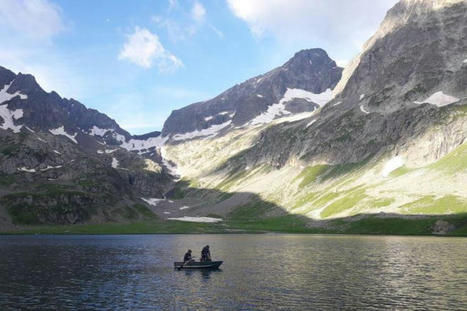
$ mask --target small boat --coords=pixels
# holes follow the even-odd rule
[[[192,261],[187,263],[179,262],[174,262],[174,268],[179,269],[218,269],[219,267],[223,262],[224,261],[208,261],[202,262],[196,261]]]

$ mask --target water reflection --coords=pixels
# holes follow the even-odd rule
[[[145,235],[141,236],[48,236],[0,237],[0,309],[55,309],[78,310],[86,309],[111,310],[299,310],[324,309],[467,309],[467,260],[467,239],[458,238],[278,235]],[[210,244],[213,259],[224,260],[221,270],[178,270],[173,268],[173,261],[179,261],[188,247],[196,251],[206,244]]]
[[[209,280],[210,278],[211,273],[222,273],[222,269],[186,269],[180,270],[174,269],[177,271],[184,272],[187,277],[193,276],[201,276],[201,279],[204,279]]]

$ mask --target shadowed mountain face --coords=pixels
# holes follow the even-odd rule
[[[309,92],[313,94],[320,94],[333,89],[341,77],[342,69],[321,49],[312,49],[299,51],[285,64],[265,74],[252,78],[231,88],[210,100],[193,104],[178,110],[173,111],[165,123],[162,132],[163,136],[181,134],[204,130],[220,124],[224,128],[244,125],[267,111],[273,104],[277,104],[283,98],[288,89],[296,89]],[[284,101],[286,113],[296,113],[315,110],[321,104],[310,99],[306,100],[301,99],[295,100],[293,96],[286,102]]]
[[[9,225],[13,222],[20,224],[58,223],[62,224],[116,220],[138,219],[145,216],[145,207],[139,210],[142,197],[162,198],[165,192],[171,187],[172,178],[162,164],[162,160],[157,149],[163,142],[158,131],[140,136],[132,136],[106,115],[86,107],[75,100],[61,98],[56,92],[46,93],[36,82],[33,76],[14,73],[0,66],[0,227]]]

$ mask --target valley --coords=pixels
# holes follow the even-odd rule
[[[0,66],[0,172],[0,233],[217,233],[260,232],[467,235],[467,53],[467,8],[464,0],[439,1],[401,0],[388,12],[379,29],[364,45],[361,52],[343,69],[322,49],[316,48],[299,51],[282,66],[238,84],[209,100],[192,104],[172,112],[161,131],[133,136],[105,114],[87,108],[76,100],[63,98],[55,92],[46,93],[31,75],[16,73]]]

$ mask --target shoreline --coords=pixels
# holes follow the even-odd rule
[[[221,223],[201,223],[177,221],[158,220],[122,223],[85,224],[63,225],[21,225],[12,230],[0,231],[0,235],[41,235],[45,234],[64,235],[113,235],[156,234],[303,234],[326,235],[377,235],[412,236],[467,237],[467,214],[455,214],[453,215],[418,215],[410,216],[404,215],[400,217],[393,215],[357,215],[353,217],[327,220],[323,223],[309,222],[301,217],[293,215],[260,219],[227,219]],[[445,226],[436,232],[435,227],[439,227],[439,223]]]

